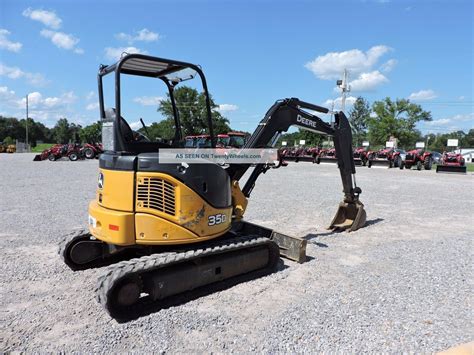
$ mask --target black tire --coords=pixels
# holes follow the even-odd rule
[[[78,154],[74,152],[70,153],[68,157],[70,161],[77,161],[79,158]]]
[[[426,170],[430,170],[432,169],[433,161],[431,157],[432,156],[428,156],[425,158],[424,165],[424,169]]]
[[[402,160],[400,156],[399,156],[395,159],[394,166],[395,168],[400,167],[402,164]]]
[[[394,166],[394,162],[393,161],[389,161],[389,168],[393,168]]]
[[[421,171],[423,165],[421,161],[419,159],[416,164],[416,167],[418,171]]]
[[[48,160],[51,161],[55,161],[56,159],[55,155],[53,154],[49,154],[48,156]]]
[[[373,163],[369,160],[367,165],[369,169],[370,167],[371,169],[372,164]]]
[[[399,166],[400,170],[403,170],[405,166],[404,162],[403,161],[402,159],[401,162]]]
[[[87,159],[91,159],[95,158],[95,154],[94,150],[90,148],[86,148],[84,151],[84,155]]]

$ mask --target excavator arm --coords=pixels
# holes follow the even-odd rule
[[[303,129],[333,137],[343,188],[344,198],[329,228],[354,231],[365,225],[366,213],[358,197],[362,190],[355,184],[355,166],[352,151],[352,136],[350,124],[342,111],[335,114],[335,121],[332,125],[306,110],[328,113],[328,109],[293,98],[277,101],[267,112],[255,131],[247,142],[244,148],[264,148],[273,147],[282,132],[286,132],[292,125]],[[257,164],[242,189],[243,195],[248,198],[260,174],[266,172],[270,167],[264,164]],[[232,181],[239,181],[245,173],[251,166],[251,164],[235,164],[230,166],[228,171]]]

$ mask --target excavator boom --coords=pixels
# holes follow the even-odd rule
[[[307,110],[323,113],[329,113],[328,109],[293,98],[289,98],[276,102],[267,112],[255,131],[247,142],[244,148],[262,148],[273,147],[281,133],[286,131],[292,126],[333,137],[335,146],[338,166],[341,177],[344,195],[344,199],[340,204],[338,210],[329,227],[331,229],[354,231],[364,226],[366,219],[366,213],[363,205],[359,198],[361,190],[355,183],[355,165],[352,152],[352,136],[350,124],[342,111],[335,113],[335,121],[333,125],[326,122],[317,116],[308,112]],[[259,175],[270,168],[264,164],[259,164],[254,169],[243,187],[242,191],[245,196],[249,197]],[[251,166],[251,164],[236,164],[229,167],[229,174],[232,180],[239,181],[245,173]]]

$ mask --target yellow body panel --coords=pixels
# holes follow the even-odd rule
[[[147,244],[151,245],[192,243],[215,238],[227,232],[231,227],[233,207],[215,208],[210,205],[198,194],[180,181],[166,174],[158,173],[118,171],[99,169],[103,177],[102,188],[98,187],[96,200],[91,202],[89,206],[90,223],[89,228],[93,236],[107,243],[119,245]]]
[[[172,244],[182,244],[198,242],[214,238],[222,234],[221,232],[214,234],[200,237],[189,230],[178,225],[170,221],[153,215],[142,213],[135,213],[136,244],[149,244],[153,245]]]
[[[89,230],[94,237],[108,243],[118,245],[131,245],[135,244],[135,222],[134,213],[113,210],[102,207],[95,200],[90,202],[89,207]]]
[[[158,173],[144,173],[140,172],[136,174],[137,192],[140,185],[146,184],[147,179],[155,179],[155,181],[165,181],[169,186],[173,185],[173,191],[169,188],[169,194],[165,193],[161,195],[157,193],[154,195],[159,196],[165,195],[163,203],[161,199],[154,206],[160,208],[169,202],[168,206],[174,203],[174,213],[172,213],[172,209],[162,208],[165,211],[161,211],[146,205],[137,195],[135,211],[151,214],[155,215],[185,228],[201,237],[212,235],[217,235],[225,233],[230,227],[232,216],[232,207],[218,209],[211,206],[200,196],[194,191],[180,181],[166,174]],[[224,221],[209,226],[209,217],[219,215],[226,217],[221,217]]]
[[[232,181],[231,191],[233,210],[234,217],[238,220],[242,219],[246,209],[248,201],[244,194],[243,193],[240,188],[239,183],[237,180],[233,180],[235,181]]]
[[[110,209],[124,211],[133,212],[134,194],[134,183],[135,173],[132,171],[123,171],[100,169],[100,171],[103,175],[103,188],[98,188],[97,193],[97,197],[100,205]]]

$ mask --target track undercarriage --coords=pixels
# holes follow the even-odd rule
[[[256,225],[244,222],[238,222],[233,225],[232,230],[216,240],[190,245],[175,246],[171,248],[143,246],[118,247],[96,240],[88,231],[79,231],[70,235],[61,243],[60,253],[65,263],[73,270],[81,270],[109,265],[99,278],[96,293],[99,302],[111,316],[119,320],[129,318],[148,305],[183,293],[244,275],[258,277],[275,271],[280,255],[299,262],[305,262],[306,240],[290,237]]]

